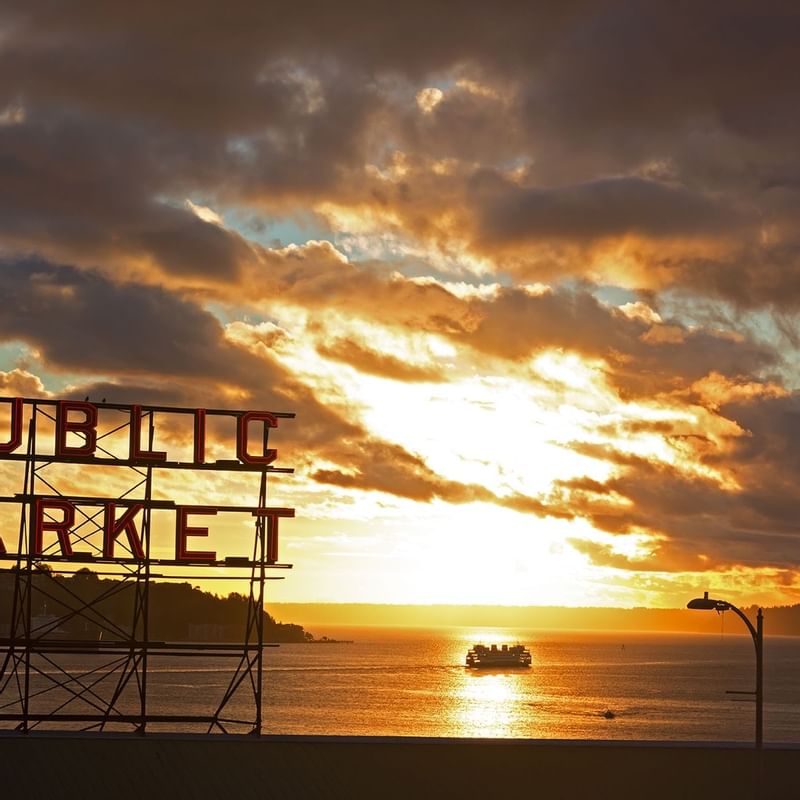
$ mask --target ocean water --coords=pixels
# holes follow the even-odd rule
[[[613,632],[560,632],[514,629],[441,629],[329,628],[325,633],[354,643],[283,645],[265,650],[263,732],[275,734],[367,735],[406,736],[749,741],[754,735],[754,704],[725,690],[752,690],[755,684],[753,643],[749,636]],[[211,711],[229,683],[232,664],[230,659],[153,657],[147,670],[150,714],[203,714]],[[769,636],[765,643],[765,741],[800,742],[800,638]],[[528,670],[472,671],[463,667],[467,648],[478,642],[521,642],[529,647],[534,662]],[[32,691],[46,689],[59,670],[46,663],[32,680]],[[236,696],[225,710],[229,718],[249,715],[247,692]],[[35,696],[34,708],[70,697],[61,689]],[[152,730],[204,730],[173,723],[153,726]],[[92,689],[100,696],[106,693],[101,682]],[[63,712],[87,708],[73,702]]]
[[[754,704],[724,691],[755,689],[755,658],[750,636],[724,635],[567,632],[456,628],[431,631],[366,629],[336,631],[337,636],[355,639],[355,644],[292,645],[267,652],[265,728],[270,733],[476,737],[749,741],[754,732]],[[774,636],[765,643],[765,740],[800,742],[800,638]],[[476,641],[526,643],[532,655],[531,669],[484,672],[464,669],[466,650]],[[608,709],[616,715],[611,720],[603,715]]]

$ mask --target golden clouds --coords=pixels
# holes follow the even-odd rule
[[[429,87],[420,90],[416,95],[416,102],[420,109],[425,113],[431,113],[442,100],[444,95],[440,89],[433,87]]]
[[[513,22],[485,4],[463,5],[456,20],[448,9],[405,4],[388,17],[375,6],[317,4],[312,11],[235,1],[224,20],[197,5],[145,3],[72,6],[69,13],[29,4],[14,11],[14,33],[0,48],[0,266],[2,369],[7,393],[98,395],[124,400],[249,405],[296,410],[299,424],[286,434],[287,459],[299,464],[294,504],[327,514],[348,546],[360,525],[392,530],[399,559],[422,530],[440,567],[461,531],[474,547],[486,529],[499,541],[492,591],[505,598],[502,572],[523,567],[553,590],[578,574],[592,597],[667,596],[669,574],[687,585],[709,569],[741,576],[751,591],[759,574],[788,597],[796,561],[793,498],[797,478],[798,248],[798,50],[792,43],[793,22],[776,11],[737,9],[736,23],[713,4],[692,9],[691,36],[664,8],[600,3],[585,11],[540,4],[516,9]],[[482,562],[470,554],[457,561],[465,576],[476,576]],[[380,584],[401,580],[386,555]],[[309,545],[307,556],[324,572],[323,546]],[[362,544],[353,549],[379,559],[381,549]]]
[[[40,378],[24,369],[15,368],[7,372],[0,371],[0,393],[2,396],[19,397],[31,397],[35,398],[48,396],[48,395]]]
[[[749,381],[745,379],[732,380],[712,370],[705,376],[692,384],[690,391],[696,394],[700,402],[707,408],[714,410],[725,404],[756,401],[760,398],[768,399],[788,396],[789,391],[776,383],[756,381]]]

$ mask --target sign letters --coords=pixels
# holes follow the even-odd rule
[[[97,403],[77,400],[46,400],[19,398],[0,398],[0,461],[26,461],[33,465],[51,464],[109,467],[124,466],[139,470],[227,470],[256,472],[275,471],[291,472],[273,467],[278,451],[267,446],[269,431],[278,427],[279,418],[295,415],[253,410],[238,411]],[[174,547],[170,564],[212,564],[218,561],[218,551],[207,546],[209,527],[219,512],[248,512],[266,527],[266,564],[278,562],[279,520],[294,517],[294,509],[256,506],[221,506],[178,503],[162,499],[123,497],[108,498],[58,492],[52,495],[25,493],[4,497],[0,500],[25,504],[28,516],[27,554],[34,558],[55,556],[60,560],[129,560],[142,562],[148,558],[142,519],[153,510],[173,513]],[[156,418],[168,428],[177,416],[191,418],[191,447],[188,459],[155,446]],[[231,458],[208,462],[207,430],[211,418],[233,421]],[[89,517],[102,519],[102,543],[90,554],[81,547],[87,536],[81,533],[81,522]],[[26,405],[46,415],[51,422],[50,430],[25,437]],[[111,435],[124,436],[127,429],[125,450],[112,453],[105,444]],[[9,539],[0,528],[0,556],[7,558],[15,555]]]

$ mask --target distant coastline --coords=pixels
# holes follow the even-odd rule
[[[731,614],[726,614],[724,620],[714,613],[699,613],[681,609],[636,608],[521,606],[395,605],[348,603],[268,603],[269,612],[288,622],[301,622],[306,626],[371,626],[432,628],[439,627],[511,627],[558,630],[637,631],[701,633],[719,633],[723,627],[726,634],[748,634],[742,623]],[[764,608],[766,635],[800,636],[800,605]],[[753,606],[742,609],[754,620],[757,608]]]
[[[243,640],[249,600],[244,594],[236,593],[220,596],[200,589],[187,582],[162,582],[154,580],[150,586],[150,639],[174,642],[239,642]],[[40,592],[35,593],[32,610],[33,616],[58,618],[64,615],[65,621],[57,627],[63,635],[80,639],[97,639],[103,631],[101,625],[92,621],[97,617],[70,613],[75,597],[83,601],[102,595],[109,598],[92,606],[121,630],[128,630],[130,623],[132,588],[130,584],[118,592],[114,587],[122,585],[119,580],[102,577],[87,568],[83,568],[71,576],[35,574],[34,584],[47,584],[49,599]],[[280,622],[264,610],[264,641],[270,643],[309,643],[318,641],[301,624]],[[10,570],[0,573],[0,637],[7,636],[14,588],[14,572]]]
[[[306,644],[353,644],[355,640],[349,639],[343,639],[331,638],[324,635],[319,638],[312,638],[306,639]]]

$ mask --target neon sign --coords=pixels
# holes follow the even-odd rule
[[[261,733],[262,667],[265,642],[265,586],[267,571],[292,567],[279,561],[279,523],[296,515],[293,508],[267,506],[267,477],[294,470],[277,466],[278,450],[270,446],[270,434],[295,414],[260,410],[239,410],[27,398],[0,398],[0,479],[5,486],[16,482],[22,491],[0,495],[0,578],[14,582],[7,611],[7,634],[0,617],[0,719],[24,731],[39,727],[99,730],[132,728],[141,734],[154,725],[205,725],[208,731]],[[152,581],[185,581],[187,575],[202,580],[246,581],[249,592],[238,594],[246,613],[238,644],[152,640],[150,600]],[[233,657],[236,664],[225,691],[211,713],[156,713],[150,705],[147,675],[153,658],[187,656]],[[102,588],[97,597],[78,596],[67,582],[84,574],[93,574]],[[74,656],[103,658],[101,665],[75,673]],[[246,495],[250,476],[259,479],[255,503],[229,503]],[[227,473],[223,490],[208,480],[209,473]],[[19,509],[17,537],[13,539],[9,518],[15,507]],[[131,603],[123,621],[119,607],[123,597]],[[250,713],[243,713],[242,692],[248,693]],[[110,688],[105,694],[98,688],[105,680]]]
[[[25,406],[46,405],[48,401],[3,397],[10,410],[4,438],[0,438],[0,460],[20,460],[28,463],[67,464],[88,466],[175,469],[282,471],[270,467],[277,458],[277,450],[266,446],[269,431],[278,427],[278,419],[294,415],[260,411],[229,411],[167,407],[143,407],[139,405],[98,404],[85,401],[64,400],[52,401],[54,413],[47,415],[52,423],[51,436],[28,438],[27,451],[22,453]],[[145,560],[138,520],[145,508],[174,509],[174,563],[216,563],[218,554],[212,550],[196,550],[189,546],[189,538],[208,537],[209,530],[191,520],[195,516],[214,516],[220,511],[248,513],[267,522],[267,563],[275,564],[278,559],[279,520],[294,517],[294,509],[244,506],[189,505],[158,501],[74,497],[58,492],[55,497],[24,493],[2,499],[6,501],[27,503],[29,507],[29,554],[34,557],[53,555],[52,548],[45,552],[45,539],[54,534],[60,556],[68,559],[75,556],[71,532],[82,509],[88,506],[100,506],[102,511],[102,547],[97,549],[97,559],[114,559],[117,539],[124,534],[129,558]],[[192,417],[191,458],[186,460],[171,459],[168,452],[142,444],[142,414],[152,415]],[[206,459],[206,424],[209,417],[231,417],[235,422],[235,459],[218,460],[209,464]],[[119,414],[128,417],[121,423],[129,429],[124,452],[114,456],[98,443],[120,426]],[[254,453],[251,442],[254,430],[260,425],[262,446]],[[116,413],[103,430],[100,424],[100,410]],[[0,554],[9,554],[8,547],[0,531]],[[117,507],[125,507],[118,515]]]

